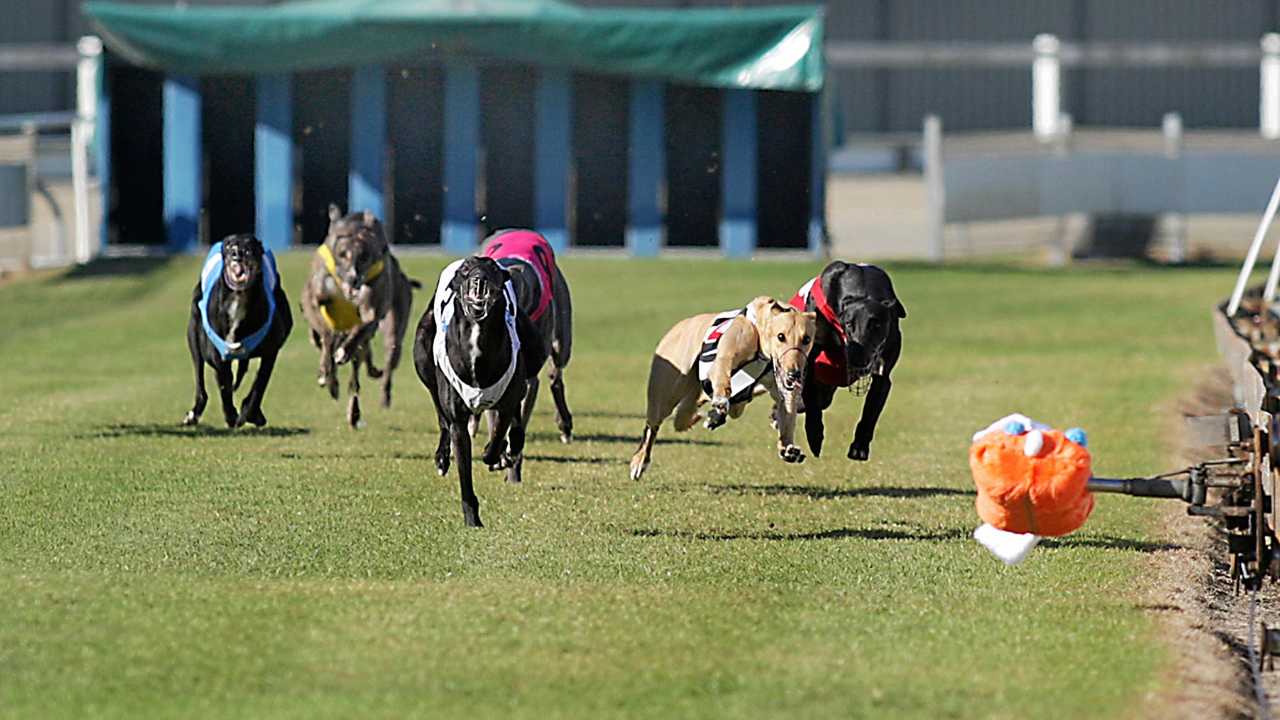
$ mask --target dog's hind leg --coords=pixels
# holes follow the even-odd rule
[[[632,480],[639,480],[651,462],[652,449],[659,429],[659,425],[646,424],[640,443],[630,462],[630,476]]]
[[[233,387],[234,391],[238,391],[247,372],[249,363],[248,359],[240,359],[237,363],[237,368]]]
[[[261,356],[258,369],[248,395],[243,402],[237,422],[239,426],[247,422],[256,426],[261,427],[267,425],[267,420],[262,411],[261,406],[277,357],[276,352]]]
[[[548,372],[548,378],[550,382],[550,388],[556,409],[556,420],[562,442],[567,444],[572,441],[573,419],[565,398],[565,389],[563,377],[564,373],[564,367],[558,363],[553,353],[552,363]]]
[[[492,471],[510,467],[511,457],[508,453],[508,433],[519,421],[518,412],[514,414],[502,412],[495,413],[491,413],[489,422],[490,430],[490,436],[482,457],[482,462]]]
[[[391,403],[392,377],[400,362],[412,299],[412,290],[406,290],[399,303],[394,303],[380,324],[386,356],[381,388],[381,400],[383,407],[389,407]]]
[[[520,408],[523,426],[527,427],[529,423],[536,401],[540,385],[540,382],[536,375],[528,377],[527,382],[526,393],[524,397]]]
[[[188,337],[194,369],[195,381],[195,391],[193,405],[182,421],[184,425],[192,426],[198,424],[207,404],[208,396],[205,385],[204,364],[199,353],[196,339],[189,332]]]
[[[695,426],[702,417],[697,411],[699,404],[699,395],[695,392],[689,392],[682,397],[675,410],[675,416],[673,420],[673,427],[678,432],[684,432]]]
[[[526,438],[525,427],[517,416],[511,424],[508,434],[508,450],[506,456],[509,465],[506,480],[510,483],[522,483],[523,450]]]

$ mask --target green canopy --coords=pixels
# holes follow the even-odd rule
[[[818,6],[668,10],[652,9],[588,9],[555,0],[297,0],[267,7],[183,7],[138,5],[115,2],[86,2],[84,10],[111,50],[136,64],[180,74],[271,73],[382,63],[456,59],[495,59],[609,74],[650,78],[719,87],[818,91],[823,85],[823,14]]]

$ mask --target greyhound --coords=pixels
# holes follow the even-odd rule
[[[227,427],[237,427],[249,423],[261,427],[268,423],[261,406],[278,353],[292,330],[293,321],[272,253],[264,249],[260,241],[250,234],[235,234],[212,246],[193,291],[187,333],[187,341],[195,373],[195,397],[193,406],[184,418],[183,425],[197,425],[208,401],[203,370],[206,364],[214,369]],[[239,388],[251,358],[260,359],[258,372],[239,412],[235,408],[233,392]],[[236,376],[232,379],[231,361],[238,361]]]
[[[680,321],[665,334],[654,352],[648,383],[646,425],[639,445],[630,462],[630,476],[638,481],[650,463],[652,449],[661,423],[675,410],[674,427],[679,432],[688,430],[701,419],[696,409],[709,398],[710,402],[705,425],[709,430],[721,426],[728,417],[739,418],[760,386],[770,393],[781,412],[775,412],[779,456],[788,463],[800,463],[806,458],[794,442],[795,417],[805,379],[806,366],[816,333],[816,320],[814,312],[801,312],[761,295],[743,309],[719,314],[701,314]]]

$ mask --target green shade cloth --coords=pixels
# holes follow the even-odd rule
[[[671,10],[653,9],[588,9],[555,0],[298,0],[266,7],[174,7],[88,1],[83,9],[110,49],[132,63],[172,73],[196,75],[274,73],[379,63],[475,59],[492,59],[717,87],[817,91],[823,86],[822,8],[810,6]]]

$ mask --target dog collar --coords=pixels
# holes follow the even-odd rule
[[[335,280],[340,280],[336,268],[336,262],[331,250],[327,244],[323,243],[317,248],[317,254],[321,257],[328,272]],[[383,271],[385,266],[385,259],[380,259],[369,268],[365,276],[365,281],[368,282],[375,280]]]
[[[510,343],[511,357],[509,365],[501,377],[489,387],[473,386],[462,380],[453,367],[448,355],[446,341],[447,329],[453,321],[455,309],[453,302],[455,294],[449,286],[454,276],[465,259],[460,259],[450,264],[441,273],[433,302],[437,328],[432,349],[435,363],[472,413],[476,414],[495,405],[505,393],[514,375],[518,359],[520,344],[516,323],[516,298],[514,288],[510,281],[504,283],[503,291],[506,301],[504,319]]]
[[[821,286],[821,277],[819,276],[811,280],[802,287],[798,294],[801,298],[812,298],[816,309],[829,323],[833,327],[843,343],[847,343],[846,333]],[[803,311],[804,307],[798,308]]]
[[[262,327],[246,338],[234,344],[228,342],[218,334],[211,324],[208,315],[208,304],[211,291],[216,284],[221,281],[224,267],[222,256],[222,242],[218,242],[211,247],[202,270],[201,279],[201,298],[198,305],[205,334],[223,359],[242,359],[248,357],[261,343],[270,331],[275,316],[276,306],[274,291],[278,282],[278,273],[273,253],[269,250],[264,249],[262,273],[262,282],[268,305],[268,316]]]

